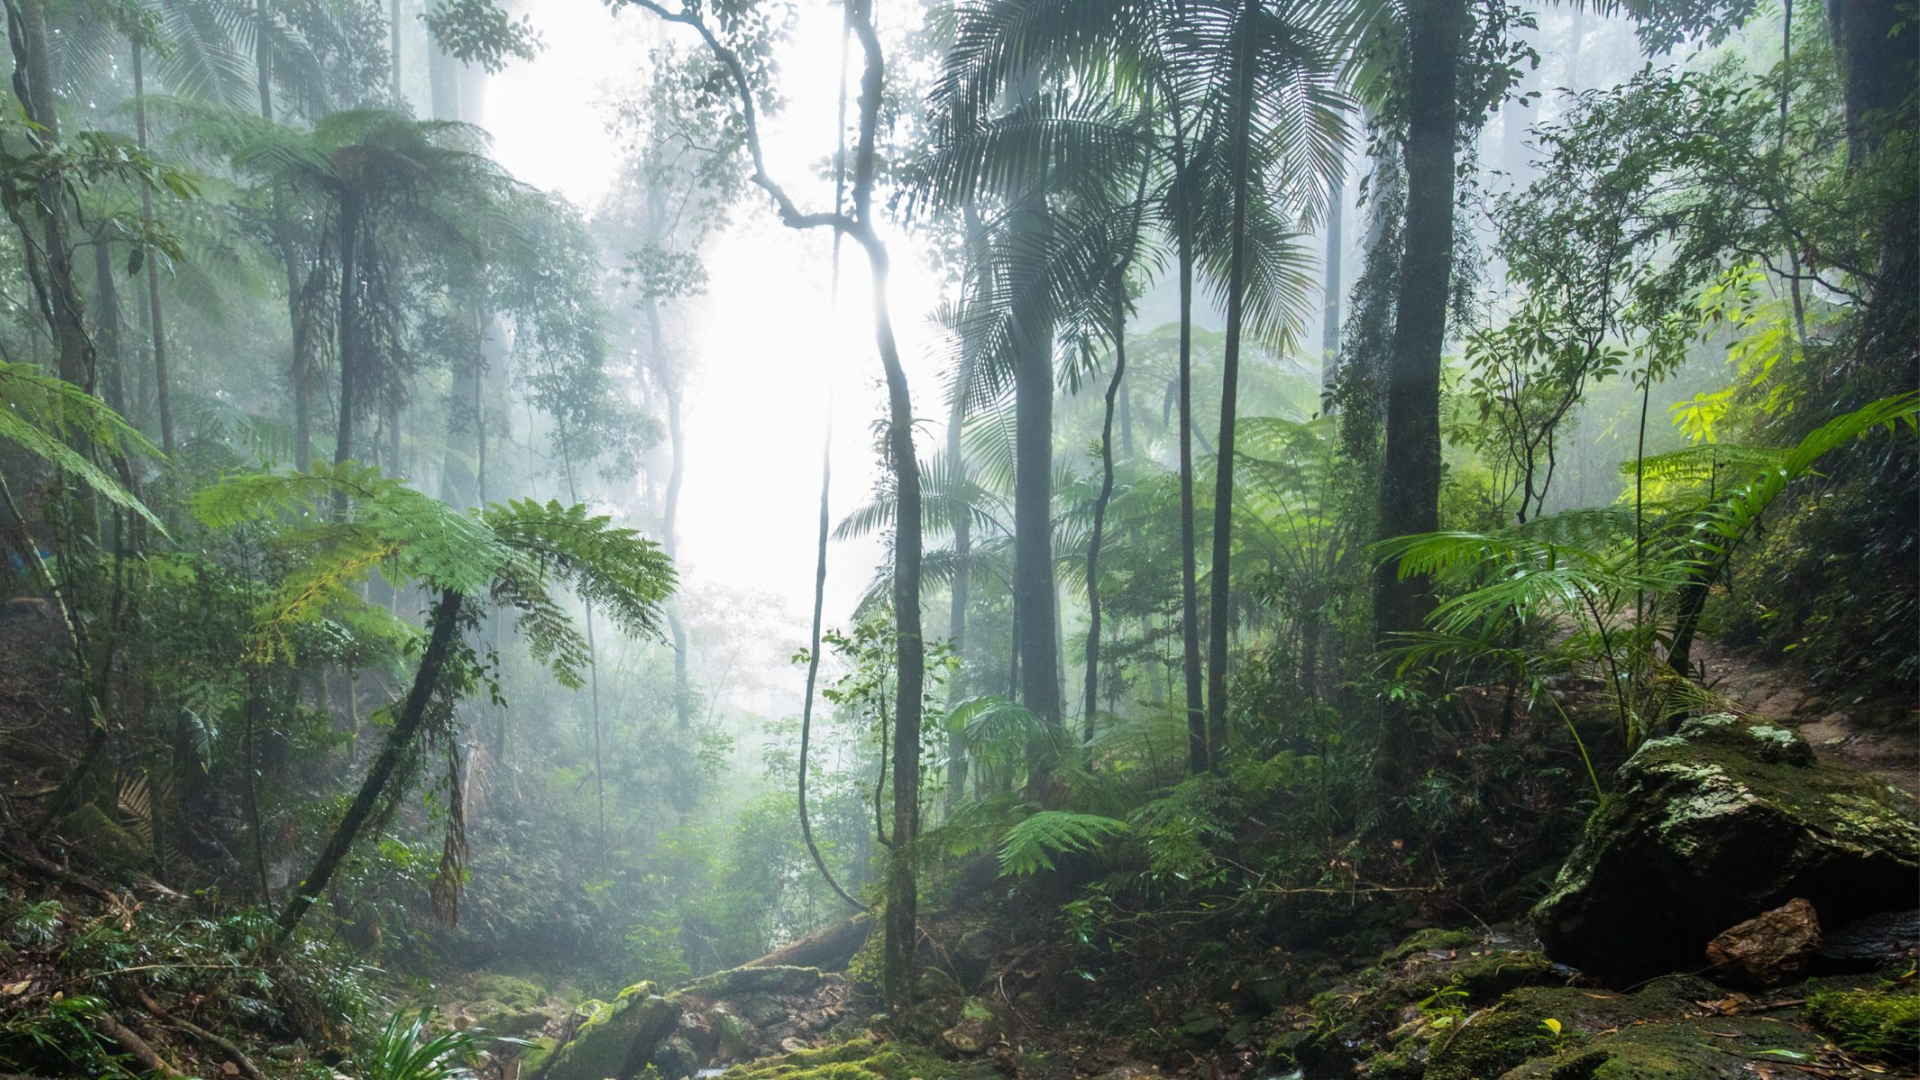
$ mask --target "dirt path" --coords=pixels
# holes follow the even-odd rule
[[[1798,730],[1824,759],[1868,773],[1920,797],[1920,712],[1912,702],[1821,694],[1793,671],[1704,641],[1696,647],[1695,657],[1704,664],[1709,688],[1743,712],[1780,721]]]

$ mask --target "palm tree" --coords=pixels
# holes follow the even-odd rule
[[[1022,178],[1034,171],[1067,167],[1112,181],[1114,159],[1142,150],[1155,169],[1155,182],[1145,195],[1159,231],[1172,239],[1179,279],[1183,635],[1191,767],[1198,771],[1216,759],[1224,731],[1228,582],[1234,409],[1241,338],[1249,331],[1275,341],[1298,320],[1306,284],[1290,221],[1310,216],[1340,155],[1344,134],[1332,43],[1337,27],[1321,4],[1267,8],[1263,3],[1170,4],[1149,0],[1097,5],[1048,0],[998,0],[964,16],[937,97],[949,114],[948,131],[979,132],[992,122],[988,109],[1009,82],[1036,66],[1069,73],[1098,108],[1059,109],[1020,141],[1010,137],[997,157],[979,149],[962,161],[981,176]],[[1203,705],[1193,504],[1191,327],[1195,271],[1201,272],[1226,304],[1229,320],[1217,491],[1212,600],[1214,704]],[[1078,283],[1081,295],[1096,296],[1109,283],[1109,266]],[[1250,198],[1254,183],[1279,200]]]

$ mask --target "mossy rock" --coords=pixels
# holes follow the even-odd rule
[[[1658,980],[1633,995],[1571,988],[1526,987],[1504,996],[1495,1006],[1470,1018],[1452,1037],[1434,1042],[1426,1080],[1751,1080],[1750,1063],[1782,1050],[1808,1060],[1821,1053],[1822,1039],[1776,1015],[1700,1016],[1693,1003],[1719,994],[1714,985],[1693,977],[1678,976]],[[1782,1054],[1772,1059],[1790,1065],[1792,1059]]]
[[[1382,966],[1412,959],[1424,953],[1446,953],[1462,949],[1469,949],[1484,942],[1485,936],[1481,931],[1433,927],[1419,930],[1394,947],[1387,950],[1379,957]]]
[[[147,866],[150,860],[150,848],[130,832],[115,822],[96,805],[89,803],[80,806],[61,819],[59,828],[64,837],[72,842],[84,860],[116,876],[124,876]]]
[[[899,1043],[858,1039],[827,1048],[798,1051],[741,1065],[727,1071],[723,1080],[916,1080],[978,1080],[978,1071],[943,1059],[925,1048]]]
[[[463,985],[451,988],[452,998],[458,1002],[457,1013],[475,1028],[493,1036],[522,1037],[536,1032],[565,1007],[551,1004],[547,991],[536,982],[509,975],[489,973],[472,978]]]
[[[1501,995],[1520,987],[1565,982],[1572,973],[1550,962],[1522,929],[1507,927],[1495,931],[1423,929],[1382,954],[1382,965],[1360,972],[1351,986],[1317,995],[1308,1008],[1314,1017],[1311,1033],[1287,1049],[1287,1056],[1308,1067],[1310,1073],[1341,1073],[1362,1065],[1369,1080],[1421,1076],[1431,1045],[1452,1040],[1464,1029],[1460,1022],[1471,1012],[1491,1006]]]
[[[678,1000],[636,993],[624,995],[609,1007],[602,1004],[580,1028],[572,1039],[554,1055],[542,1080],[603,1080],[631,1077],[648,1065],[655,1049],[674,1029],[682,1012]]]
[[[1705,944],[1722,930],[1798,896],[1811,900],[1825,923],[1912,904],[1914,879],[1920,874],[1920,832],[1913,798],[1854,771],[1818,764],[1802,738],[1779,726],[1720,715],[1690,719],[1675,736],[1649,741],[1621,767],[1615,787],[1589,818],[1580,841],[1532,916],[1550,957],[1607,978],[1628,981],[1701,966]]]

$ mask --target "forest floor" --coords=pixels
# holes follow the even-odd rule
[[[1892,698],[1820,692],[1803,674],[1763,657],[1728,649],[1714,641],[1701,641],[1694,655],[1704,665],[1709,689],[1751,715],[1781,720],[1799,732],[1823,759],[1881,779],[1920,797],[1920,702]]]

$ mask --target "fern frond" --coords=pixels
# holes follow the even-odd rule
[[[1025,876],[1055,868],[1055,858],[1062,854],[1092,850],[1111,838],[1129,833],[1131,827],[1124,821],[1103,816],[1055,810],[1037,812],[1013,826],[1002,840],[999,855],[1002,876]]]

